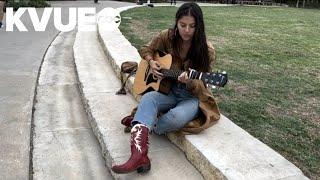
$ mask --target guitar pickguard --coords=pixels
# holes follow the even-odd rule
[[[146,82],[146,85],[148,85],[152,83],[156,83],[157,81],[158,80],[154,78],[153,73],[150,71],[151,69],[149,65],[146,70],[145,75],[144,81]]]

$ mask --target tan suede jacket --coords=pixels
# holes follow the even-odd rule
[[[218,106],[210,90],[206,88],[201,80],[189,80],[186,84],[187,89],[196,97],[199,99],[199,107],[201,111],[200,115],[195,119],[190,122],[181,129],[182,134],[187,134],[198,133],[207,128],[211,127],[216,121],[220,119],[220,114]],[[171,44],[171,39],[173,35],[173,30],[169,29],[163,31],[156,36],[146,45],[142,47],[139,51],[141,57],[143,58],[148,55],[154,56],[155,52],[159,50],[166,53],[173,54],[173,50]],[[188,60],[184,62],[179,62],[178,60],[171,63],[174,68],[184,69],[185,70],[189,68],[188,65],[190,61]],[[215,61],[215,50],[211,44],[208,44],[209,60],[212,66]],[[132,116],[135,112],[135,110],[132,110]]]

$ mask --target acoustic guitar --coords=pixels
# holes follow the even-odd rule
[[[157,79],[152,72],[150,67],[147,61],[143,59],[140,61],[135,77],[133,88],[135,94],[141,95],[149,91],[153,91],[153,90],[161,92],[161,86],[165,83],[161,83],[167,79],[171,79],[176,80],[183,71],[175,69],[171,69],[172,57],[169,53],[161,57],[157,57],[157,62],[159,62],[162,68],[159,72],[163,74],[164,78],[161,80]],[[212,85],[218,87],[224,87],[228,81],[228,77],[226,72],[218,73],[203,73],[192,69],[192,70],[188,71],[188,79],[200,79],[206,84]]]

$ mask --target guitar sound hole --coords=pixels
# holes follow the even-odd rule
[[[166,53],[162,51],[158,50],[157,51],[160,57],[162,57],[166,55]]]

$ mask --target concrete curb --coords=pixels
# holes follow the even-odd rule
[[[266,145],[261,142],[239,127],[223,115],[217,124],[198,135],[189,135],[182,137],[174,133],[167,134],[168,138],[184,152],[189,160],[201,173],[205,179],[281,179],[308,179],[297,167]],[[107,24],[98,24],[98,32],[99,38],[108,59],[112,65],[119,78],[120,76],[120,66],[125,61],[139,61],[140,57],[137,51],[126,39],[122,34],[119,29],[115,27],[111,30],[106,31],[103,27]],[[131,78],[127,86],[128,91],[132,91],[133,78]],[[137,6],[130,7],[119,9],[121,11],[137,7]],[[242,140],[238,141],[240,137]]]

